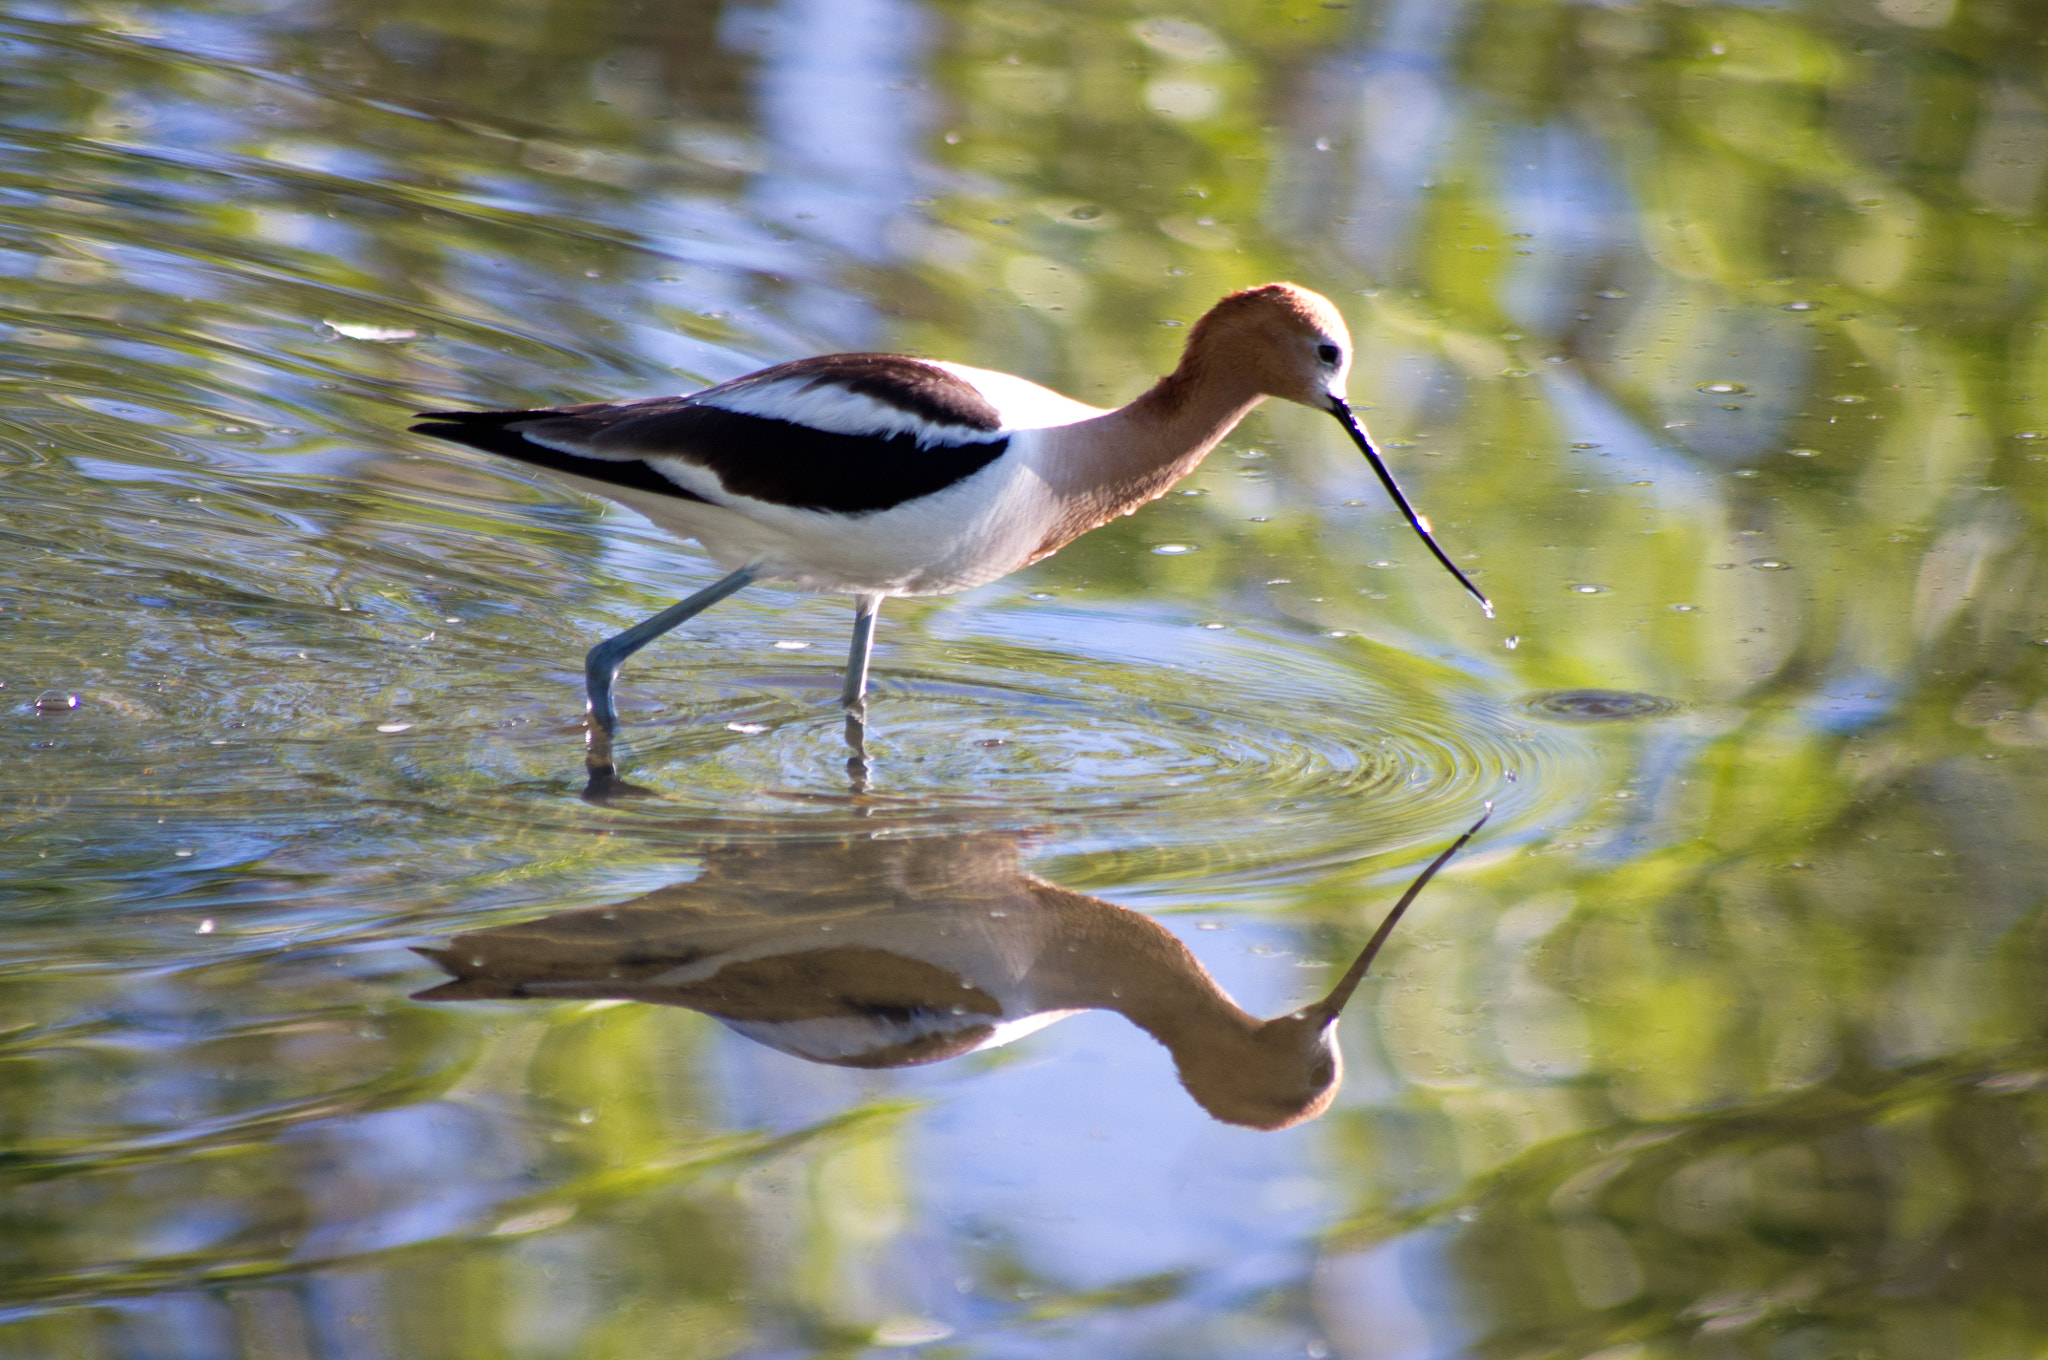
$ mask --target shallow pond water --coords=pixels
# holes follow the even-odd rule
[[[789,0],[744,4],[14,3],[0,18],[0,1357],[1109,1356],[2026,1357],[2048,1345],[2047,595],[2047,14],[1996,0],[1784,4],[1314,3],[1063,6],[1031,0]],[[581,654],[713,577],[695,548],[516,465],[404,433],[409,412],[679,392],[811,352],[900,348],[1018,372],[1099,404],[1139,392],[1222,291],[1284,276],[1331,295],[1359,340],[1352,395],[1448,550],[1500,605],[1489,622],[1422,551],[1329,420],[1269,405],[1170,496],[1013,577],[954,599],[890,603],[879,632],[865,778],[853,779],[836,705],[847,604],[756,587],[634,658],[622,676],[620,770],[633,789],[585,798]],[[1283,1021],[1333,988],[1406,883],[1491,802],[1493,820],[1420,896],[1342,1016],[1342,1081]]]

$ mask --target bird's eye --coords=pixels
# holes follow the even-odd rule
[[[1328,343],[1317,346],[1317,357],[1323,364],[1335,366],[1342,357],[1339,347]]]

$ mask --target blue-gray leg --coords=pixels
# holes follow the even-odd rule
[[[846,670],[842,699],[846,712],[845,739],[850,751],[847,771],[854,793],[865,793],[870,785],[865,746],[865,695],[876,617],[882,596],[858,596],[856,600],[856,617]]]
[[[845,675],[842,703],[849,710],[859,714],[864,708],[864,697],[867,684],[875,623],[882,596],[857,596],[856,601],[856,616]]]
[[[750,567],[741,569],[641,623],[592,647],[586,659],[587,707],[593,727],[607,736],[616,731],[617,721],[612,691],[618,670],[625,660],[639,649],[752,582],[756,571]]]

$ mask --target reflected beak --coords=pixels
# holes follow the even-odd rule
[[[1481,817],[1428,865],[1403,894],[1371,938],[1365,948],[1326,998],[1301,1012],[1304,1017],[1320,1018],[1325,1027],[1336,1023],[1343,1008],[1364,978],[1370,966],[1406,910],[1441,868],[1484,826],[1491,815],[1494,804],[1489,800]]]
[[[1447,556],[1433,538],[1429,525],[1410,505],[1347,402],[1343,398],[1331,395],[1328,410],[1346,430],[1369,462],[1388,493],[1411,526],[1436,558],[1480,604],[1487,618],[1494,618],[1494,610],[1490,601]]]

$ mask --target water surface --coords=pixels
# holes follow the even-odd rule
[[[792,1356],[917,1347],[934,1356],[2028,1356],[2045,1345],[2043,801],[2048,715],[2042,178],[2048,167],[2047,18],[1991,0],[1756,5],[1423,3],[1136,6],[893,0],[417,6],[10,4],[0,14],[0,901],[0,1354],[27,1356]],[[583,800],[581,653],[712,578],[694,548],[511,464],[402,433],[409,411],[672,393],[834,348],[899,348],[1022,373],[1094,403],[1135,395],[1220,292],[1282,276],[1335,298],[1360,345],[1352,395],[1442,540],[1501,607],[1489,623],[1426,556],[1325,417],[1264,409],[1170,497],[1009,579],[949,601],[891,602],[879,633],[866,792],[850,787],[836,706],[847,604],[750,589],[634,659],[622,677],[622,771],[646,796]],[[578,928],[628,904],[752,901],[777,933],[849,921],[848,883],[914,909],[866,941],[937,940],[955,908],[1057,903],[1132,945],[1186,1014],[1268,1020],[1324,994],[1410,876],[1492,800],[1495,820],[1415,906],[1340,1026],[1346,1074],[1326,1115],[1274,1133],[1212,1120],[1153,1036],[1106,1005],[926,1066],[806,1063],[766,1020],[603,997],[415,1000],[447,977],[412,949]],[[928,1024],[928,1005],[874,1001],[875,1024]],[[989,926],[992,958],[1021,958],[1017,925]]]

